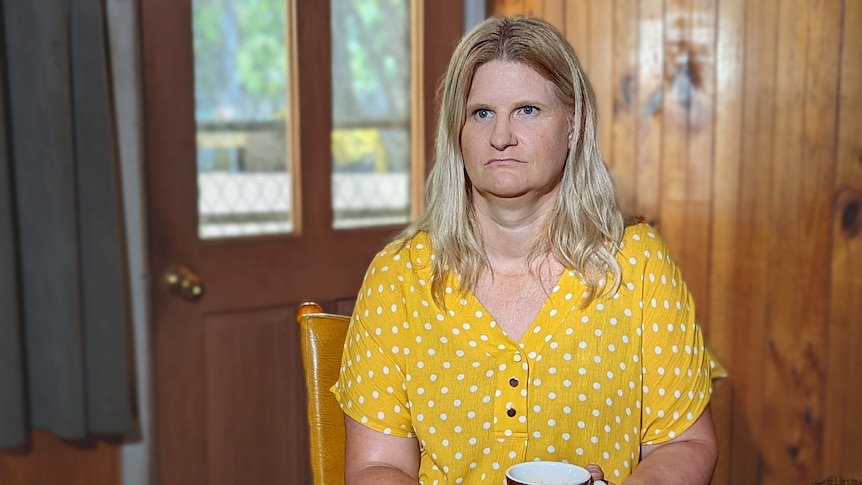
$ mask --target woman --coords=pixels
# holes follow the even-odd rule
[[[647,224],[626,225],[616,205],[612,182],[598,150],[593,92],[569,43],[552,27],[541,20],[492,18],[475,28],[457,45],[443,85],[436,145],[437,159],[429,177],[427,209],[419,219],[373,259],[360,290],[345,347],[340,380],[332,389],[344,410],[347,436],[346,475],[348,484],[505,483],[505,469],[518,462],[541,459],[598,465],[593,476],[615,483],[708,484],[717,454],[708,403],[711,387],[708,360],[691,297],[663,242]]]

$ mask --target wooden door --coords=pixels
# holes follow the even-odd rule
[[[159,484],[169,484],[310,483],[304,391],[294,315],[298,302],[313,299],[330,311],[347,311],[371,257],[399,227],[343,231],[332,230],[330,132],[331,128],[330,23],[329,1],[297,1],[295,11],[298,30],[298,73],[302,235],[202,240],[198,237],[191,0],[149,0],[141,3],[141,19],[145,152],[153,335],[156,441]],[[424,99],[429,108],[452,47],[462,28],[452,17],[461,18],[461,2],[446,0],[426,9],[424,1],[413,4],[422,9],[424,37]],[[202,298],[188,301],[169,293],[162,279],[166,271],[177,264],[188,268],[199,276],[205,289]],[[434,109],[426,109],[429,127]]]

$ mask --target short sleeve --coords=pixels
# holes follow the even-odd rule
[[[405,320],[404,307],[397,260],[384,251],[377,255],[370,265],[359,293],[344,345],[340,376],[336,383],[331,389],[344,412],[354,420],[376,431],[402,437],[414,437],[409,410],[410,406],[405,386],[406,379],[404,361],[405,348],[399,340],[407,333],[403,327]]]
[[[669,255],[668,248],[654,231],[649,230],[642,245],[638,245],[645,261],[643,279],[642,365],[643,369],[642,442],[646,444],[657,444],[671,440],[689,428],[700,416],[708,405],[711,392],[710,359],[700,327],[696,322],[694,302],[678,268]]]

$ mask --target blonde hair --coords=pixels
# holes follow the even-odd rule
[[[466,118],[466,103],[473,76],[479,66],[494,60],[520,63],[530,67],[554,85],[555,92],[573,115],[572,119],[576,142],[568,154],[555,206],[546,223],[544,237],[537,238],[530,251],[531,260],[550,254],[579,276],[588,287],[583,301],[584,306],[600,295],[615,293],[621,281],[621,268],[615,257],[624,229],[623,218],[616,205],[613,183],[599,151],[597,135],[597,114],[593,91],[571,46],[555,28],[541,20],[527,17],[505,18],[494,17],[486,20],[462,38],[455,50],[439,93],[439,113],[435,146],[436,158],[427,182],[426,208],[423,214],[396,238],[396,242],[405,245],[419,232],[428,232],[434,254],[432,265],[432,292],[435,302],[442,306],[444,285],[453,272],[461,277],[461,292],[474,289],[482,272],[489,266],[473,208],[470,182],[465,172],[460,143],[460,133]]]

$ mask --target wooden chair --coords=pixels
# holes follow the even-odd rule
[[[300,327],[301,353],[307,391],[307,412],[309,427],[310,458],[314,481],[314,485],[344,485],[344,466],[345,438],[343,414],[335,398],[329,390],[338,378],[343,345],[350,318],[344,315],[324,313],[319,305],[310,301],[300,305],[297,312],[297,321]]]

